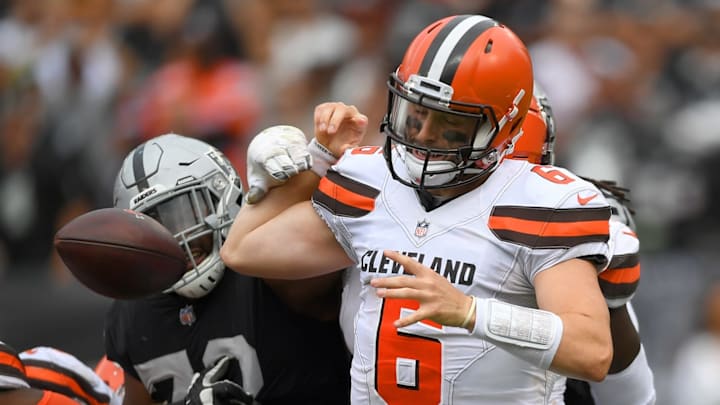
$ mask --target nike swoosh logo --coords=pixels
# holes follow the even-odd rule
[[[196,162],[196,161],[200,159],[199,157],[197,158],[192,160],[188,162],[180,162],[179,165],[182,166],[189,166]]]
[[[600,194],[596,193],[590,196],[582,198],[578,192],[577,196],[577,200],[579,204],[584,206],[599,195]]]

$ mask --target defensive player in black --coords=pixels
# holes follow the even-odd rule
[[[240,387],[262,405],[283,404],[345,404],[349,402],[349,359],[337,321],[340,293],[340,280],[336,278],[320,278],[297,281],[261,280],[226,271],[218,253],[225,236],[240,207],[243,195],[241,182],[236,172],[222,153],[202,141],[168,133],[150,140],[134,149],[125,159],[116,180],[114,192],[114,206],[144,213],[156,219],[175,235],[188,257],[188,270],[184,277],[163,293],[137,300],[115,301],[107,316],[105,328],[105,345],[108,358],[119,363],[125,371],[125,405],[141,405],[161,403],[213,404],[244,404],[249,402],[244,394],[231,401],[223,401],[220,387],[208,400],[190,396],[206,378],[196,378],[190,390],[192,374],[213,370],[213,380],[222,379],[235,388]],[[227,355],[236,360],[231,362],[222,361],[222,376],[214,366]],[[333,291],[318,299],[318,291]]]

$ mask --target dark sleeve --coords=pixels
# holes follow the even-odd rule
[[[127,344],[127,337],[130,332],[128,328],[127,321],[129,309],[116,300],[108,311],[105,318],[104,333],[104,345],[107,358],[118,363],[123,369],[125,373],[130,375],[139,380],[139,376],[135,370],[131,361],[128,355]]]

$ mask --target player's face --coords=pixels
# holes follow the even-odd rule
[[[415,104],[409,103],[406,121],[406,138],[410,143],[432,149],[456,149],[468,145],[475,131],[476,119],[437,111]],[[430,160],[447,159],[447,157],[436,153]],[[424,159],[424,155],[419,157]]]
[[[162,202],[147,211],[149,215],[165,226],[178,240],[186,253],[187,263],[187,269],[190,270],[207,258],[213,250],[213,234],[204,224],[204,219],[210,212],[207,202],[198,193],[194,199],[192,193],[184,193]]]
[[[213,245],[213,234],[206,234],[188,243],[192,257],[192,261],[188,256],[187,265],[187,270],[192,270],[196,265],[200,265],[202,261],[206,259],[212,251]]]

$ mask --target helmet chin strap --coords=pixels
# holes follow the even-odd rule
[[[515,97],[511,106],[508,110],[503,116],[498,123],[498,132],[502,131],[503,127],[510,121],[516,117],[519,112],[519,110],[517,106],[522,100],[525,95],[525,89],[520,89]]]

